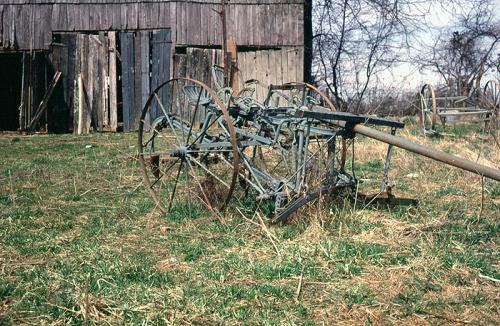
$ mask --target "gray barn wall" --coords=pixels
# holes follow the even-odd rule
[[[76,131],[78,127],[78,105],[76,84],[81,73],[85,92],[83,104],[85,114],[83,132],[93,130],[116,130],[116,124],[110,124],[110,112],[117,113],[110,103],[101,108],[101,103],[107,103],[109,94],[119,92],[110,85],[103,84],[102,80],[111,76],[111,48],[99,56],[88,52],[85,40],[80,47],[68,42],[78,37],[91,40],[96,37],[85,34],[89,32],[100,35],[107,31],[118,31],[120,42],[124,42],[129,32],[135,35],[129,46],[118,45],[118,60],[122,67],[122,100],[119,105],[123,118],[123,130],[134,130],[137,126],[137,117],[147,96],[146,91],[152,88],[159,78],[168,79],[164,72],[170,70],[170,75],[195,77],[210,83],[210,65],[219,60],[197,61],[196,55],[213,57],[221,43],[220,1],[216,0],[8,0],[0,0],[0,52],[23,51],[29,62],[34,58],[32,54],[47,55],[53,69],[63,71],[62,83],[64,98],[63,106],[55,110],[60,115],[67,115],[68,129]],[[238,46],[240,90],[245,79],[256,78],[268,84],[304,80],[304,61],[308,51],[304,47],[304,3],[310,0],[232,0],[226,7],[228,37],[234,38]],[[138,36],[153,31],[168,31],[169,40],[164,49],[152,49],[152,62],[168,51],[171,62],[165,62],[158,66],[152,65],[152,80],[141,76],[142,66],[148,62],[148,54],[142,54],[143,41],[140,47],[133,44],[139,42]],[[29,94],[34,76],[30,76],[23,85],[23,98],[20,116],[21,128],[30,120],[39,102],[34,94]],[[96,58],[103,59],[110,66],[102,71],[109,76],[97,74],[91,68]],[[63,52],[53,50],[62,44],[53,43],[53,35],[70,35],[62,46]],[[210,63],[207,67],[201,69],[199,62]],[[81,58],[72,69],[72,61]],[[107,38],[101,42],[107,46]]]
[[[119,30],[156,29],[172,28],[172,44],[213,46],[221,43],[220,19],[216,11],[220,11],[220,2],[203,0],[193,1],[168,0],[166,1],[108,0],[3,0],[0,5],[0,49],[9,50],[49,50],[53,31],[96,31]],[[303,46],[304,15],[303,0],[236,0],[227,5],[227,16],[228,36],[236,38],[236,43],[241,46]]]

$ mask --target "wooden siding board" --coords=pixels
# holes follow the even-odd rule
[[[171,32],[168,30],[162,30],[153,32],[151,45],[152,49],[151,86],[151,90],[155,89],[170,78],[170,68],[171,46]],[[162,88],[158,94],[163,104],[168,102],[168,92],[166,88]],[[161,115],[160,109],[157,106],[156,102],[153,102],[152,116],[149,118],[153,119]]]
[[[192,4],[193,8],[192,25],[191,24],[190,34],[194,36],[194,44],[202,44],[202,36],[201,34],[203,26],[201,24],[201,5],[199,4]]]
[[[212,5],[211,8],[210,12],[211,16],[211,21],[210,23],[212,27],[211,37],[212,41],[211,44],[216,45],[220,45],[221,43],[221,38],[220,34],[222,33],[222,27],[220,15],[218,13],[219,9],[220,10],[219,6]]]
[[[304,33],[304,15],[302,14],[303,8],[299,6],[295,5],[294,4],[295,9],[295,13],[294,17],[296,17],[296,21],[295,19],[296,24],[292,34],[295,37],[291,40],[293,41],[293,45],[302,44],[304,43],[303,37]],[[302,41],[301,39],[302,36]]]
[[[169,4],[170,13],[170,17],[171,25],[173,26],[177,26],[178,22],[177,21],[177,7],[176,9],[177,3],[173,2]],[[173,28],[171,33],[172,43],[175,44],[177,43],[177,28]]]
[[[141,32],[141,37],[140,41],[141,47],[141,59],[140,57],[141,71],[140,77],[141,83],[141,96],[139,104],[137,108],[136,115],[136,128],[138,128],[139,121],[140,115],[149,95],[150,91],[150,66],[149,68],[150,60],[150,32]]]
[[[90,50],[94,53],[93,60],[93,70],[92,79],[93,83],[92,98],[93,130],[101,131],[103,126],[103,108],[101,104],[100,98],[102,90],[102,79],[100,78],[101,70],[101,65],[100,61],[101,53],[101,46],[100,41],[97,35],[91,35],[92,49]]]
[[[129,130],[134,131],[138,126],[138,118],[137,113],[140,109],[141,104],[142,100],[141,94],[142,90],[142,83],[141,79],[142,75],[142,67],[141,63],[142,59],[141,46],[141,40],[143,37],[143,32],[135,32],[134,43],[134,50],[133,54],[134,58],[134,71],[132,72],[132,76],[134,92],[134,97],[132,100],[132,104],[130,114],[130,126]]]
[[[99,49],[99,71],[100,87],[99,106],[100,107],[99,114],[103,116],[100,118],[101,124],[101,130],[108,129],[109,125],[109,111],[108,100],[109,94],[107,84],[107,77],[109,74],[109,58],[108,60],[109,50],[108,39],[106,34],[100,31],[99,35],[99,39],[101,43]]]
[[[209,41],[209,30],[210,30],[208,21],[209,17],[209,13],[207,12],[207,8],[205,7],[200,6],[200,30],[199,30],[201,37],[201,44],[210,44]]]
[[[291,81],[288,76],[287,57],[287,50],[285,49],[281,49],[280,52],[281,60],[280,58],[281,64],[281,68],[282,84],[286,83],[291,82]]]
[[[82,49],[83,35],[76,35],[75,40],[74,65],[75,63],[75,77],[73,97],[75,99],[73,102],[73,133],[77,133],[79,129],[79,109],[81,104],[79,94],[80,94],[79,85],[79,80],[81,76],[82,71],[81,70],[81,61],[80,52]]]
[[[133,72],[134,66],[133,49],[134,45],[133,38],[133,33],[120,33],[120,40],[121,38],[120,47],[121,61],[123,69],[122,70],[122,102],[123,124],[123,130],[126,131],[130,130],[130,116],[131,108],[133,104],[134,94]]]
[[[118,98],[117,81],[118,78],[117,73],[116,35],[116,32],[111,32],[108,34],[109,42],[109,128],[112,132],[117,130],[118,115],[117,117],[117,102]]]
[[[276,5],[269,5],[268,19],[269,25],[269,29],[267,30],[268,38],[267,40],[269,45],[273,45],[277,44],[277,39],[279,31],[276,27],[276,21],[277,23],[276,16],[277,14]]]
[[[1,5],[0,3],[0,49],[3,45],[3,23],[4,9],[4,5]]]
[[[286,12],[287,7],[285,6],[280,6],[279,9],[276,14],[276,25],[275,23],[276,29],[276,40],[275,44],[278,45],[283,45],[283,40],[286,33],[284,29],[284,22],[287,18],[287,10]]]

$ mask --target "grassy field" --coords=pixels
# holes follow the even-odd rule
[[[256,215],[244,210],[247,220],[232,207],[218,219],[205,210],[190,219],[181,211],[161,215],[141,185],[138,162],[131,158],[136,150],[136,134],[95,134],[79,137],[68,135],[0,135],[0,324],[212,324],[217,323],[236,324],[480,324],[489,325],[499,323],[499,232],[500,184],[432,161],[396,149],[391,173],[396,196],[418,199],[420,205],[388,208],[367,207],[354,202],[314,205],[298,213],[288,225],[263,227]],[[500,162],[499,149],[491,139],[470,128],[454,128],[444,138],[424,139],[413,130],[402,132],[405,137],[453,153],[494,166]],[[374,180],[381,175],[385,145],[362,138],[357,146],[358,175]],[[362,191],[377,192],[378,182],[366,182]]]

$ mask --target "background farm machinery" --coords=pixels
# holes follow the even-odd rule
[[[468,95],[462,95],[460,91],[447,86],[436,88],[429,84],[422,85],[419,95],[419,112],[421,125],[424,135],[430,135],[437,133],[438,122],[444,128],[447,124],[451,124],[463,121],[467,121],[484,122],[484,130],[487,131],[495,130],[498,126],[498,120],[500,112],[500,86],[498,82],[494,80],[490,80],[485,84],[483,89],[472,88]]]
[[[354,173],[354,140],[357,133],[389,144],[379,192],[390,191],[390,182],[388,177],[393,145],[442,162],[500,181],[500,170],[488,167],[442,152],[407,141],[395,135],[397,129],[405,127],[403,123],[387,119],[335,111],[335,107],[325,95],[314,86],[300,82],[277,85],[264,85],[256,80],[247,81],[245,88],[235,95],[230,87],[224,87],[224,72],[215,66],[213,72],[216,90],[199,81],[187,78],[178,78],[167,81],[153,91],[142,112],[139,129],[139,158],[145,186],[161,210],[168,211],[175,206],[183,206],[190,215],[195,207],[201,204],[214,209],[224,208],[228,205],[239,205],[248,200],[270,202],[274,208],[273,222],[285,221],[291,214],[304,205],[322,196],[327,197],[339,195],[355,189],[360,181]],[[266,87],[267,95],[263,100],[254,96],[256,87]],[[389,132],[378,131],[367,126],[386,128]]]

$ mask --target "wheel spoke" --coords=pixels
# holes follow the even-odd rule
[[[187,162],[185,166],[184,164],[185,170],[185,179],[186,177],[185,186],[185,190],[187,195],[188,207],[189,213],[189,217],[192,218],[192,209],[191,194],[190,190],[189,173],[188,169],[187,164]]]
[[[203,89],[204,88],[200,88],[200,92],[199,92],[195,108],[195,111],[192,118],[188,134],[186,140],[186,144],[190,143],[189,142],[189,139],[191,135],[193,126],[195,122],[195,118],[197,114],[200,100]]]
[[[157,93],[155,92],[154,94],[157,101],[159,105],[163,112],[164,113],[169,125],[172,130],[179,145],[180,146],[182,146],[182,144],[176,132],[172,122],[163,105]]]
[[[189,167],[193,176],[193,178],[196,182],[197,183],[204,198],[203,198],[205,203],[209,208],[209,209],[213,210],[213,208],[203,188],[203,187],[196,176],[196,174],[193,167],[192,166],[188,160],[186,163]]]
[[[190,161],[194,162],[196,164],[209,174],[211,175],[218,181],[222,184],[229,189],[230,189],[230,187],[227,183],[222,180],[216,175],[212,172],[200,162],[195,159],[190,155],[188,155]]]
[[[172,206],[173,200],[175,196],[176,191],[178,182],[180,175],[181,169],[182,171],[183,161],[181,161],[181,163],[177,172],[176,178],[173,190],[170,198],[169,205],[167,209],[168,212],[170,212]]]
[[[160,171],[163,173],[151,184],[150,188],[152,189],[156,183],[160,181],[170,170],[179,160],[179,158],[177,158],[177,160],[171,164],[168,168],[163,171]]]
[[[202,136],[206,135],[206,131],[210,129],[210,127],[212,127],[214,123],[218,121],[218,120],[222,114],[221,112],[220,114],[216,116],[204,130],[200,131],[200,133],[192,143],[187,145],[188,149],[190,147],[198,141]]]

